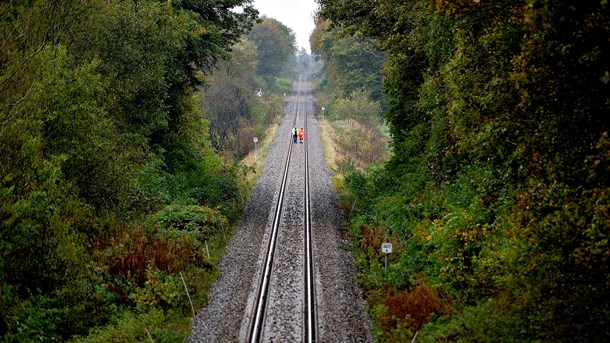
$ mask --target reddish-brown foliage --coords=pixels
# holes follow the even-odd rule
[[[429,322],[431,314],[443,315],[452,312],[453,308],[439,297],[438,291],[427,286],[424,281],[420,281],[419,285],[415,287],[412,291],[404,290],[398,292],[393,288],[387,286],[384,303],[388,309],[388,314],[382,325],[389,329],[395,328],[399,322],[414,331],[421,329],[423,325]]]
[[[184,269],[185,265],[195,263],[202,255],[201,250],[194,246],[192,242],[186,239],[176,239],[168,240],[167,237],[161,236],[155,238],[147,237],[143,229],[137,228],[130,232],[125,231],[112,238],[112,247],[108,250],[110,270],[111,274],[118,275],[128,278],[134,277],[141,286],[146,280],[146,273],[147,267],[156,268],[171,273],[175,273]]]
[[[360,227],[362,235],[361,242],[361,246],[365,248],[368,247],[380,247],[382,242],[387,241],[387,232],[383,228],[376,226],[369,226],[361,225]],[[379,253],[381,257],[381,252],[379,252]]]

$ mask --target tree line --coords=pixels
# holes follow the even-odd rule
[[[405,341],[418,333],[417,341],[606,341],[610,335],[606,321],[610,314],[610,223],[608,213],[610,194],[610,141],[608,136],[610,104],[610,7],[606,0],[585,2],[529,0],[447,1],[408,0],[352,1],[319,0],[321,17],[329,22],[324,32],[341,32],[331,40],[333,48],[351,40],[371,39],[388,55],[381,72],[388,105],[384,117],[390,128],[392,155],[386,164],[373,166],[366,172],[352,172],[345,178],[353,206],[350,229],[360,270],[359,279],[366,290],[371,314],[377,323],[375,335],[380,341]],[[393,242],[396,250],[389,257],[388,274],[384,275],[380,246],[383,241]],[[341,66],[333,66],[328,78],[350,77],[348,72],[338,72]],[[328,48],[314,43],[316,30],[311,45],[320,52]]]
[[[235,106],[233,115],[247,124],[254,117],[264,124],[279,114],[269,110],[281,103],[281,96],[258,99],[252,95],[257,87],[272,89],[256,79],[276,82],[282,75],[276,69],[258,75],[255,68],[259,62],[255,36],[246,37],[255,26],[266,25],[277,31],[281,23],[260,19],[250,0],[181,0],[167,1],[145,0],[13,0],[0,2],[0,333],[1,341],[142,341],[151,338],[157,341],[183,340],[190,330],[191,300],[196,308],[204,303],[207,288],[218,273],[217,264],[232,223],[236,221],[249,191],[242,181],[247,170],[231,159],[246,152],[237,145],[227,145],[224,121],[228,106]],[[288,60],[293,52],[290,31],[280,31],[281,35],[272,35],[285,50],[278,58]],[[222,101],[214,94],[221,85]],[[192,299],[188,299],[183,287],[190,289]]]
[[[377,46],[372,38],[359,35],[344,34],[339,28],[333,27],[331,21],[317,14],[314,18],[316,25],[310,37],[311,48],[317,62],[315,66],[316,74],[314,89],[322,124],[326,135],[330,136],[333,143],[330,149],[336,157],[339,165],[330,168],[339,169],[353,168],[362,169],[368,164],[381,162],[387,159],[388,151],[387,144],[388,138],[383,126],[383,112],[387,107],[387,97],[383,94],[381,73],[388,55]]]

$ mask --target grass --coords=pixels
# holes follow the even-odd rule
[[[364,125],[353,119],[332,121],[326,118],[318,118],[321,130],[321,138],[324,148],[325,160],[333,176],[333,184],[336,192],[338,193],[341,207],[346,214],[350,214],[355,205],[353,196],[349,194],[344,185],[344,170],[351,170],[352,166],[361,171],[365,170],[369,165],[382,163],[389,157],[389,136],[385,127],[371,127]]]
[[[321,130],[321,139],[324,147],[325,159],[328,166],[334,173],[339,170],[338,161],[337,148],[333,137],[335,133],[335,130],[332,124],[329,120],[324,118],[320,118],[319,123]]]
[[[254,172],[248,173],[246,178],[244,180],[244,184],[248,190],[252,190],[258,177],[262,171],[266,157],[267,157],[269,148],[273,142],[279,128],[279,123],[273,123],[266,131],[263,139],[258,141],[256,150],[253,150],[240,162],[245,166]]]
[[[389,138],[386,131],[385,133],[382,128],[365,125],[354,119],[331,121],[321,118],[320,123],[322,130],[322,138],[325,148],[325,157],[328,165],[336,174],[346,164],[352,164],[357,170],[364,171],[370,164],[379,164],[385,162],[389,156],[388,147]]]

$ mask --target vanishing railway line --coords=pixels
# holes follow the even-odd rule
[[[279,249],[289,249],[288,246],[278,245],[279,238],[282,230],[289,230],[290,222],[282,219],[291,215],[283,212],[291,210],[297,213],[302,223],[302,258],[287,262],[290,268],[294,270],[302,269],[302,281],[295,283],[301,286],[301,334],[300,341],[305,342],[316,342],[317,326],[314,260],[312,242],[313,243],[310,213],[308,139],[301,143],[293,144],[291,137],[287,147],[287,154],[270,232],[267,243],[253,306],[245,315],[250,317],[247,334],[248,342],[258,342],[272,340],[269,336],[273,336],[275,330],[274,323],[270,323],[270,302],[274,301],[271,296],[273,292],[277,293],[296,292],[300,287],[290,287],[291,289],[281,289],[278,282],[272,282],[274,278],[279,278],[277,270],[285,267],[278,263]],[[303,127],[307,133],[307,117],[312,107],[312,100],[310,92],[307,87],[305,91],[297,89],[296,94],[293,98],[292,127]],[[296,209],[286,204],[291,196],[287,191],[290,177],[298,173],[299,169],[303,172],[302,177],[296,177],[301,183],[302,190],[301,205]],[[275,312],[273,318],[299,318],[297,316]],[[301,75],[297,84],[304,84],[308,82],[306,76]],[[279,308],[286,308],[291,312],[297,312],[288,304],[279,306]],[[293,328],[293,335],[300,323],[292,323],[289,327]],[[301,163],[302,168],[290,168]],[[288,335],[284,332],[279,334],[284,338]],[[295,265],[301,261],[303,265]],[[295,197],[293,193],[293,203]],[[289,285],[294,286],[294,282]]]
[[[269,148],[264,167],[220,265],[221,274],[210,291],[209,302],[194,318],[189,342],[372,342],[368,320],[365,315],[363,298],[353,279],[355,268],[352,257],[340,247],[347,243],[339,227],[342,218],[337,195],[333,188],[332,177],[325,163],[318,122],[314,115],[315,102],[311,89],[312,77],[303,75],[294,80],[291,95],[285,100],[284,113],[278,133]],[[307,134],[304,144],[293,144],[289,139],[291,127],[305,127]]]

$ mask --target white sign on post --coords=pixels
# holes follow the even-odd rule
[[[257,145],[258,139],[259,138],[255,137],[253,139],[255,146],[255,158],[257,161],[258,157],[258,152]]]
[[[382,252],[387,254],[392,252],[392,247],[393,249],[392,243],[382,243]]]

